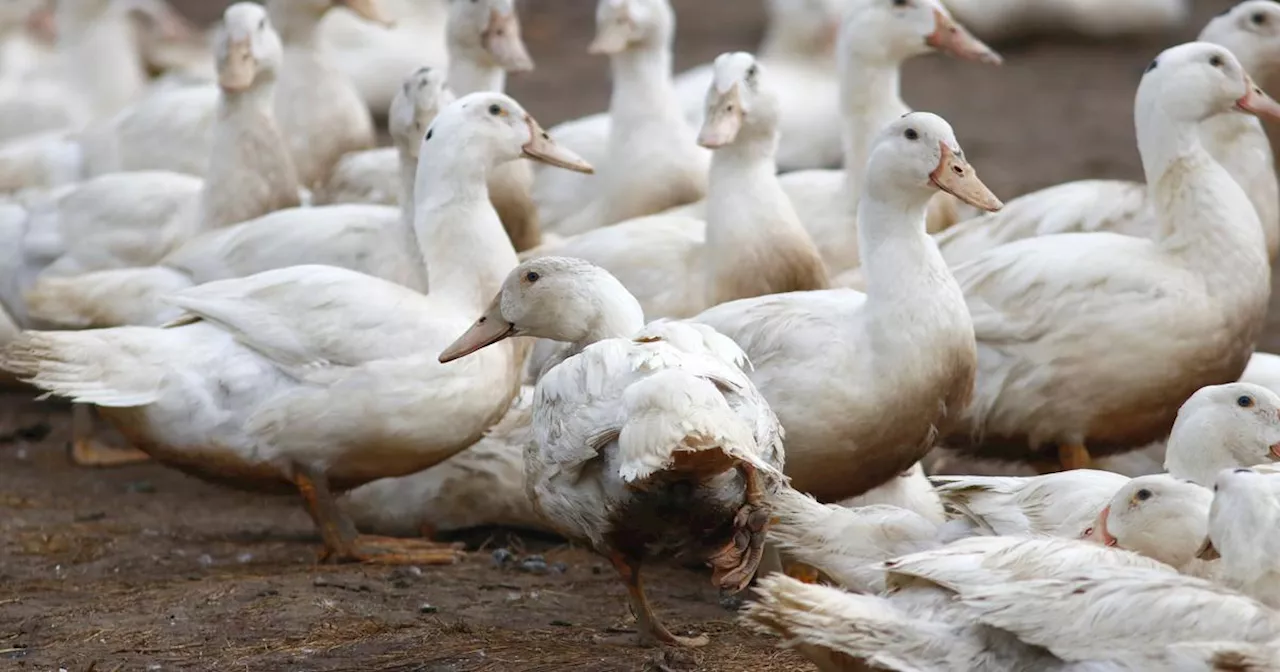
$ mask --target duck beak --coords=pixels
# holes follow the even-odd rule
[[[1280,443],[1276,443],[1271,445],[1269,449],[1270,456],[1275,459],[1280,460]]]
[[[438,358],[441,363],[447,363],[463,357],[517,334],[514,326],[503,317],[500,307],[501,294],[499,294],[486,311],[467,331],[442,351]]]
[[[395,22],[384,15],[379,0],[335,0],[336,5],[345,7],[365,20],[381,25],[386,28],[394,28]]]
[[[1206,538],[1199,550],[1197,551],[1196,558],[1207,561],[1218,560],[1221,556],[1215,548],[1211,539]]]
[[[54,11],[51,7],[45,6],[34,10],[29,14],[26,20],[26,29],[41,41],[48,42],[55,42],[58,35],[57,24]]]
[[[735,83],[728,91],[719,95],[717,100],[707,108],[706,116],[698,137],[698,144],[709,149],[716,149],[731,143],[735,140],[741,128],[743,120],[743,113],[739,85]]]
[[[228,42],[225,58],[220,65],[218,73],[218,84],[224,91],[237,92],[246,90],[253,84],[257,71],[257,61],[252,52],[252,45],[251,40],[246,38],[242,40],[232,40]]]
[[[938,165],[930,175],[931,182],[938,188],[977,208],[990,212],[999,211],[1004,204],[996,197],[976,175],[976,171],[962,158],[956,155],[946,143],[940,143],[941,155]]]
[[[1276,121],[1280,121],[1280,105],[1253,82],[1252,78],[1245,74],[1245,82],[1248,92],[1238,100],[1235,106],[1237,110],[1263,118],[1267,118]]]
[[[1095,543],[1099,543],[1105,546],[1117,546],[1118,540],[1110,534],[1107,528],[1107,523],[1109,516],[1110,507],[1108,506],[1101,511],[1087,534],[1082,535],[1081,538]]]
[[[523,155],[527,158],[553,166],[576,172],[590,174],[594,173],[594,168],[585,160],[573,152],[555,143],[547,132],[541,128],[537,121],[530,116],[526,115],[525,120],[528,126],[530,134],[530,140],[523,145]]]
[[[593,40],[588,49],[589,53],[595,55],[612,55],[620,53],[626,49],[630,42],[631,23],[627,20],[610,21],[605,26],[598,26]]]
[[[504,14],[491,10],[489,22],[482,36],[483,47],[494,59],[499,66],[508,72],[525,72],[534,69],[534,64],[521,37],[521,30],[518,17],[514,11]]]
[[[925,43],[929,46],[961,59],[970,60],[993,65],[1002,64],[1002,57],[983,42],[975,37],[941,10],[934,9],[935,31],[925,38]]]

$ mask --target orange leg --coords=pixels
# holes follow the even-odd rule
[[[766,533],[770,520],[770,512],[764,501],[764,491],[762,482],[755,468],[745,464],[739,466],[746,484],[745,503],[735,515],[733,540],[709,558],[713,571],[712,582],[723,590],[735,592],[743,590],[751,581],[763,556]]]
[[[322,562],[363,562],[377,564],[415,564],[432,565],[453,564],[462,557],[461,544],[439,544],[421,540],[359,535],[350,519],[337,507],[324,474],[299,466],[293,480],[323,540],[324,548],[320,558]]]
[[[815,568],[803,563],[795,562],[786,567],[785,574],[790,577],[807,584],[815,584],[819,583],[820,577],[820,572]]]
[[[640,576],[640,567],[638,562],[633,562],[621,553],[615,551],[609,555],[610,561],[626,585],[630,606],[637,620],[637,636],[599,637],[598,641],[615,644],[649,646],[660,644],[687,647],[699,647],[707,645],[709,640],[704,634],[693,637],[682,637],[672,634],[661,622],[653,611],[644,592]]]
[[[1091,457],[1086,447],[1082,444],[1060,444],[1058,447],[1059,462],[1064,470],[1081,469],[1086,469],[1091,468],[1092,462]]]
[[[72,411],[72,438],[70,446],[70,458],[74,464],[86,467],[108,467],[121,466],[148,461],[152,458],[144,452],[132,447],[118,448],[100,440],[96,412],[90,405],[75,404]]]

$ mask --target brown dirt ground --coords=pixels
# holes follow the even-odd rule
[[[703,573],[673,568],[653,569],[649,583],[655,602],[675,627],[711,633],[713,644],[693,654],[611,647],[591,641],[625,614],[622,588],[602,561],[582,550],[493,531],[468,536],[473,553],[454,567],[422,567],[420,572],[365,566],[315,566],[315,538],[304,512],[289,498],[258,497],[207,485],[154,465],[99,471],[71,468],[65,459],[66,408],[27,403],[30,393],[0,397],[0,435],[43,416],[53,428],[44,440],[0,442],[0,669],[31,670],[360,670],[476,671],[481,670],[808,670],[800,659],[735,626]],[[948,117],[988,184],[1006,198],[1055,182],[1088,177],[1140,177],[1129,106],[1142,68],[1162,47],[1192,36],[1192,30],[1179,36],[1108,44],[1053,41],[1001,46],[1009,62],[1000,70],[929,57],[911,64],[904,79],[908,101]],[[585,56],[594,2],[543,1],[526,7],[526,34],[540,69],[512,80],[511,91],[547,124],[602,107],[608,90],[604,61]],[[761,35],[757,3],[738,0],[676,0],[680,19],[679,68],[702,62],[725,50],[751,48]],[[492,567],[489,550],[504,544],[546,554],[548,562],[566,562],[566,572],[535,575]],[[1193,27],[1231,3],[1225,0],[1198,1]],[[187,0],[195,14],[215,15],[222,2]],[[1280,329],[1271,329],[1263,345],[1275,350]]]

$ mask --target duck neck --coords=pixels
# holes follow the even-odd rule
[[[415,187],[418,159],[417,152],[402,144],[396,149],[400,165],[399,173],[400,183],[400,224],[401,246],[417,261],[414,278],[418,284],[415,288],[425,293],[429,291],[428,277],[422,255],[422,248],[415,229]]]
[[[866,164],[875,138],[882,128],[909,111],[900,95],[900,62],[875,62],[854,56],[842,59],[840,70],[840,92],[843,123],[842,136],[846,193],[855,197],[861,192],[866,172]]]
[[[643,310],[634,296],[615,280],[610,279],[609,290],[602,293],[597,299],[596,307],[597,311],[585,330],[574,340],[562,341],[563,345],[549,360],[543,363],[540,373],[544,373],[565,360],[578,354],[594,343],[615,338],[632,338],[644,325]]]
[[[671,78],[671,53],[668,45],[661,40],[635,46],[612,56],[610,60],[613,83],[610,104],[610,113],[615,128],[621,125],[626,128],[631,119],[652,117],[656,111],[679,119],[683,118],[680,106]]]
[[[1162,249],[1202,276],[1210,292],[1219,296],[1240,294],[1241,274],[1260,275],[1259,282],[1269,282],[1269,267],[1261,221],[1246,194],[1226,170],[1205,150],[1200,137],[1200,124],[1174,118],[1158,105],[1151,104],[1137,108],[1144,114],[1137,126],[1138,143],[1148,184],[1149,197],[1158,215],[1160,229],[1155,239]]]
[[[138,54],[135,30],[127,14],[115,8],[108,8],[95,18],[80,17],[73,11],[60,11],[57,17],[60,33],[57,44],[63,74],[77,89],[87,94],[87,100],[94,117],[104,117],[113,115],[137,98],[146,85],[146,74]]]
[[[298,48],[308,50],[318,49],[319,26],[324,17],[324,12],[309,11],[292,0],[268,0],[267,10],[271,23],[279,35],[285,48]]]
[[[787,11],[773,11],[770,16],[768,27],[757,52],[761,60],[810,60],[827,62],[832,60],[834,44],[829,36],[808,34],[798,26],[790,24]]]
[[[459,97],[472,93],[482,91],[503,92],[505,88],[506,71],[491,63],[483,63],[476,59],[460,55],[456,58],[450,58],[448,65],[447,79],[450,89]]]
[[[208,170],[202,187],[200,227],[205,231],[245,221],[282,208],[299,206],[299,187],[291,155],[276,123],[273,111],[275,76],[269,72],[260,72],[250,89],[238,92],[221,91]]]
[[[959,290],[932,238],[926,233],[925,219],[930,191],[922,190],[911,198],[888,200],[864,193],[858,205],[858,235],[860,258],[866,281],[868,307],[884,306],[892,308],[916,304],[938,292],[930,290],[941,280],[950,285],[958,296]]]
[[[505,277],[517,264],[516,253],[490,201],[487,185],[488,171],[485,158],[468,155],[463,143],[446,144],[438,143],[432,152],[420,152],[415,181],[414,231],[432,295],[445,295],[471,311],[482,312],[498,292]]]

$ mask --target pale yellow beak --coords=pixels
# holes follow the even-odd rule
[[[335,5],[344,6],[365,20],[390,28],[394,27],[395,22],[384,14],[379,0],[335,0]]]
[[[486,311],[467,331],[442,351],[438,358],[441,363],[447,363],[463,357],[515,335],[515,326],[505,320],[501,313],[500,304],[501,294],[498,294]]]
[[[940,142],[941,156],[938,165],[930,175],[931,182],[939,189],[974,207],[991,212],[1000,210],[1004,205],[976,175],[976,171],[962,158],[956,155],[946,143]]]
[[[522,146],[524,157],[549,165],[576,172],[590,174],[594,173],[594,168],[590,163],[570,150],[557,144],[532,116],[526,115],[525,120],[530,132],[530,140]]]
[[[629,46],[631,31],[631,22],[628,20],[610,21],[603,26],[598,26],[594,39],[588,48],[588,53],[596,55],[613,55],[623,52]]]
[[[246,90],[253,84],[257,71],[257,61],[252,52],[252,44],[250,39],[229,41],[225,59],[220,65],[218,72],[218,84],[224,91],[237,92]]]
[[[1247,93],[1237,101],[1235,107],[1240,111],[1276,121],[1280,121],[1280,105],[1259,87],[1254,82],[1250,76],[1246,73],[1245,80],[1247,88]]]
[[[955,22],[951,17],[939,10],[934,9],[935,31],[926,38],[926,44],[934,48],[959,58],[995,65],[1002,64],[1002,58],[992,49]]]
[[[716,149],[732,143],[736,138],[742,126],[744,115],[742,107],[739,85],[735,83],[728,92],[719,95],[715,102],[709,105],[698,138],[698,144],[709,149]]]
[[[1209,561],[1220,559],[1220,554],[1214,546],[1211,539],[1206,538],[1200,549],[1198,551],[1196,557],[1199,559]]]
[[[491,10],[489,23],[482,36],[482,45],[500,67],[509,72],[523,72],[533,70],[534,64],[522,39],[519,20],[514,11],[503,15],[496,10]]]

